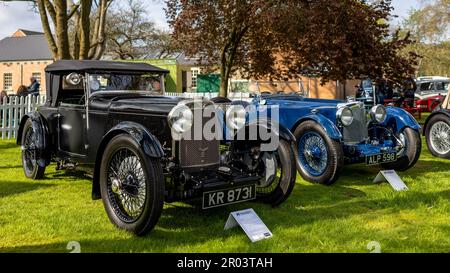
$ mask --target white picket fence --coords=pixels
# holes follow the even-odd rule
[[[176,93],[166,92],[165,95],[167,96],[174,97],[191,98],[189,99],[199,98],[203,98],[210,99],[215,98],[219,96],[219,93]],[[228,93],[228,98],[232,100],[249,100],[250,98],[250,94],[248,93]]]
[[[16,138],[22,117],[26,114],[37,109],[37,107],[44,104],[46,100],[46,95],[36,96],[31,96],[31,95],[27,97],[19,97],[13,96],[3,100],[3,101],[0,105],[0,133],[1,139],[7,139]]]

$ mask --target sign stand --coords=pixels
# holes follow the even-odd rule
[[[390,184],[395,191],[402,191],[409,190],[409,189],[403,181],[394,170],[387,170],[385,171],[380,171],[380,172],[377,176],[374,181],[374,183],[378,183],[387,182]]]
[[[248,210],[239,211],[230,213],[230,214],[223,230],[228,230],[237,226],[240,226],[249,238],[253,243],[265,239],[267,239],[273,236],[271,232],[259,217],[253,209],[246,209]]]

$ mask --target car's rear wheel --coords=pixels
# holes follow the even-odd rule
[[[396,162],[383,164],[381,166],[385,169],[399,171],[406,171],[414,166],[417,162],[419,158],[421,153],[422,145],[420,134],[416,131],[410,128],[405,128],[402,132],[397,135],[397,138],[402,142],[403,148],[399,151],[398,155],[398,159]]]
[[[38,163],[36,142],[35,132],[32,125],[32,122],[29,118],[25,123],[23,130],[21,143],[22,157],[22,161],[24,173],[26,177],[35,180],[44,178],[45,167],[40,167]]]
[[[428,148],[433,155],[437,157],[442,158],[450,159],[450,117],[440,114],[431,118],[425,132],[427,143]]]
[[[295,131],[294,134],[297,140],[298,147],[295,151],[297,165],[297,169],[305,181],[319,184],[330,185],[336,182],[339,177],[344,165],[343,151],[340,143],[330,138],[321,126],[317,123],[313,121],[306,121],[299,125]]]
[[[164,191],[163,174],[159,160],[147,156],[136,141],[128,135],[123,134],[113,138],[107,146],[104,152],[100,169],[100,184],[101,194],[105,209],[111,222],[120,228],[141,236],[152,230],[158,221],[162,212],[164,201]]]

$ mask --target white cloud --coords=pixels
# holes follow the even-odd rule
[[[42,31],[39,15],[33,11],[33,6],[29,3],[14,2],[12,3],[0,3],[0,39],[13,33],[19,28],[36,31]]]

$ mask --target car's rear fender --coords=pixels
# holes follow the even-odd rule
[[[342,133],[340,131],[337,127],[331,120],[324,116],[320,114],[311,114],[301,118],[301,119],[296,122],[291,131],[294,133],[298,126],[300,126],[303,122],[308,121],[313,121],[319,124],[325,131],[331,139],[339,141],[342,141],[343,137]]]
[[[103,138],[100,144],[96,154],[96,158],[94,170],[92,196],[93,200],[101,198],[100,191],[99,179],[100,175],[99,172],[102,158],[106,147],[109,142],[116,136],[122,134],[127,134],[131,136],[136,142],[140,144],[145,154],[151,158],[162,158],[164,155],[164,151],[161,144],[157,138],[152,134],[142,125],[134,122],[122,122],[116,126],[111,129]]]
[[[22,139],[24,127],[27,120],[31,120],[35,138],[36,153],[37,159],[37,164],[41,167],[47,167],[50,163],[50,158],[51,158],[48,144],[49,140],[49,134],[48,128],[44,120],[41,115],[37,112],[30,112],[22,117],[19,128],[17,136],[17,145],[22,145]]]
[[[406,128],[410,128],[417,131],[420,131],[421,127],[419,124],[412,115],[403,109],[395,107],[388,107],[386,108],[387,112],[387,116],[385,122],[381,126],[393,128],[392,129],[396,132],[394,133],[398,133],[400,132]]]

